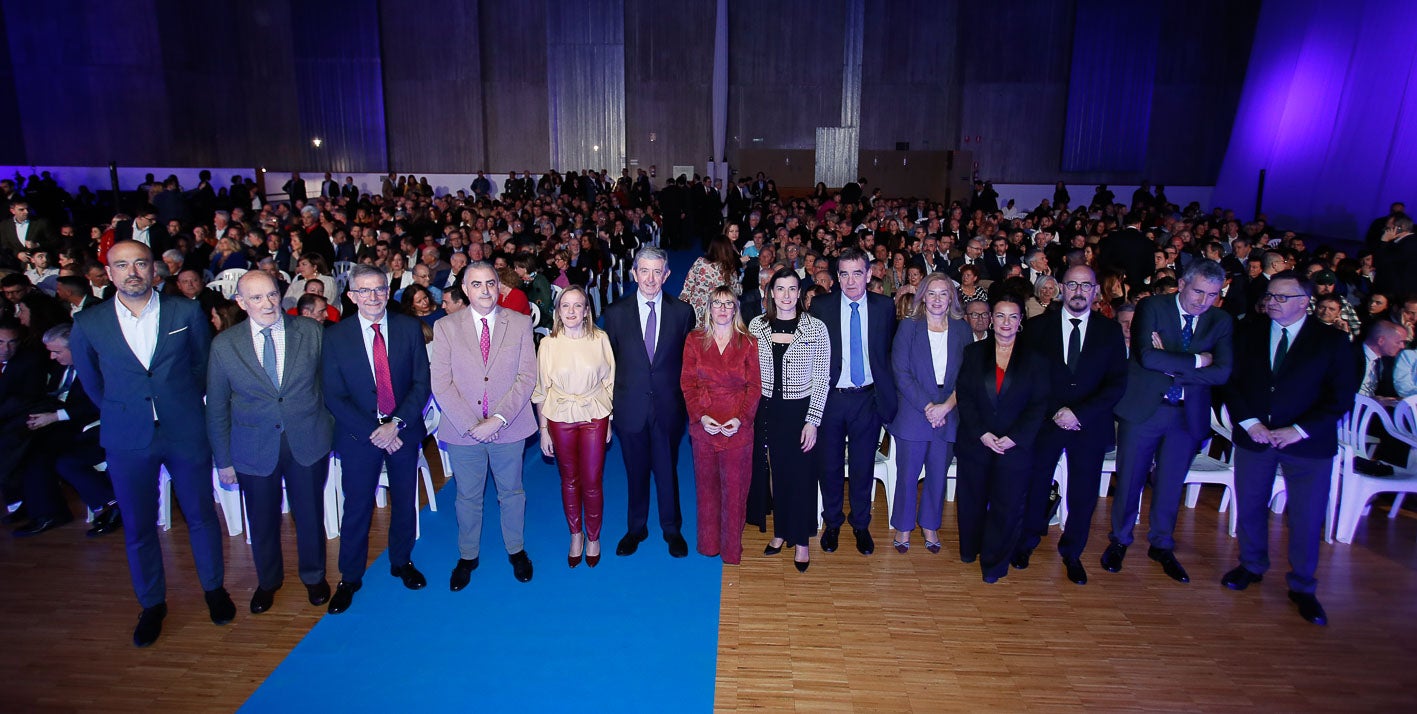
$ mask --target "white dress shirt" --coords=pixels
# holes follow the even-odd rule
[[[157,344],[159,330],[160,300],[157,292],[153,290],[147,303],[137,315],[133,313],[116,297],[113,301],[122,335],[135,356],[145,369],[150,369],[152,360]]]
[[[1066,307],[1062,311],[1062,353],[1066,362],[1068,347],[1074,329],[1080,332],[1079,345],[1085,345],[1091,310],[1087,310],[1080,316],[1074,315]],[[1080,320],[1075,328],[1072,322],[1072,318]]]
[[[651,300],[645,298],[640,292],[636,292],[641,333],[644,337],[649,311],[648,303],[654,303],[656,322],[655,347],[657,352],[659,348],[659,336],[662,332],[662,327],[664,318],[663,305],[664,298],[662,290]]]
[[[151,225],[148,228],[140,229],[134,224],[133,226],[132,239],[150,247],[151,249],[150,233]]]
[[[851,388],[855,386],[851,380],[852,355],[851,350],[851,335],[852,301],[842,292],[841,297],[840,331],[842,342],[842,366],[840,378],[835,386],[839,388]],[[862,356],[864,363],[864,381],[861,386],[871,385],[874,381],[869,358],[869,322],[867,300],[867,292],[856,301],[859,305],[862,341]]]

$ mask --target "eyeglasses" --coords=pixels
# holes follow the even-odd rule
[[[364,299],[373,296],[386,297],[390,289],[386,286],[376,288],[368,288],[352,289],[348,291],[360,299]]]
[[[1087,291],[1092,289],[1098,285],[1092,282],[1085,282],[1069,281],[1062,284],[1068,289],[1075,291]]]
[[[1307,297],[1302,294],[1293,295],[1270,293],[1266,292],[1263,296],[1265,299],[1270,300],[1278,304],[1285,304],[1291,299]]]
[[[711,301],[711,308],[731,309],[735,307],[735,303],[731,301],[723,301]]]

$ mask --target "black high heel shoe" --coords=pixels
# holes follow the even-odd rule
[[[770,540],[769,545],[765,546],[764,553],[765,556],[772,556],[780,554],[785,544],[777,546],[773,546]]]
[[[585,559],[586,563],[591,569],[597,566],[601,559],[601,555],[599,553],[592,555],[585,553]],[[590,543],[599,543],[599,541],[591,541]],[[587,544],[588,548],[589,543]]]
[[[805,573],[810,565],[810,549],[808,553],[809,560],[805,561],[799,561],[795,559],[795,553],[794,556],[794,566],[799,573]]]

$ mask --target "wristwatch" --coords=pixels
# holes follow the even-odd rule
[[[392,423],[396,424],[398,430],[403,430],[406,426],[406,422],[397,416],[382,416],[378,418],[378,423],[381,425]]]

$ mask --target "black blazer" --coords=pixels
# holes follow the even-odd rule
[[[1174,294],[1147,297],[1138,304],[1131,330],[1131,358],[1126,392],[1116,410],[1117,416],[1136,422],[1145,421],[1153,415],[1174,383],[1185,387],[1185,412],[1190,435],[1198,439],[1209,433],[1210,409],[1210,388],[1225,385],[1232,371],[1233,357],[1232,333],[1234,320],[1218,307],[1210,309],[1196,319],[1190,349],[1182,351],[1181,320],[1178,299]],[[1195,354],[1210,353],[1214,361],[1205,368],[1195,368]],[[1153,332],[1160,334],[1165,349],[1154,349],[1151,337]]]
[[[889,423],[894,419],[898,402],[890,353],[896,327],[895,307],[892,299],[868,291],[865,295],[868,322],[865,348],[875,387],[874,391],[877,411],[883,423]],[[841,376],[847,337],[841,334],[841,312],[843,308],[843,295],[839,288],[826,295],[813,300],[809,313],[825,323],[831,343],[830,386],[835,388]],[[826,407],[830,409],[831,396]]]
[[[164,224],[158,223],[149,227],[149,243],[154,259],[159,260],[165,251],[172,248],[174,244],[172,239],[167,232]],[[115,242],[133,239],[134,226],[132,220],[128,220],[115,225],[114,234]]]
[[[378,428],[375,380],[363,339],[361,320],[355,314],[324,330],[321,354],[323,387],[325,406],[334,418],[335,432],[333,449],[338,452],[347,439],[366,445],[370,435]],[[420,322],[415,318],[389,311],[386,345],[396,406],[393,415],[403,420],[405,427],[399,435],[405,447],[419,448],[425,434],[423,412],[431,396],[429,360]]]
[[[956,450],[961,456],[979,459],[994,455],[979,439],[986,433],[1013,439],[1017,446],[1006,453],[1010,456],[1028,455],[1031,451],[1046,414],[1048,390],[1046,379],[1047,367],[1039,355],[1020,343],[1016,345],[1003,381],[1002,390],[996,390],[995,338],[991,337],[965,346],[956,392],[959,416]]]
[[[1353,366],[1354,352],[1344,333],[1329,328],[1312,316],[1305,318],[1277,373],[1271,370],[1270,334],[1272,322],[1268,317],[1253,316],[1243,322],[1235,335],[1236,363],[1224,393],[1234,427],[1233,440],[1237,447],[1255,450],[1268,448],[1255,443],[1239,423],[1254,418],[1270,429],[1296,425],[1308,434],[1308,438],[1284,448],[1284,453],[1311,458],[1330,458],[1337,453],[1337,422],[1351,407],[1358,384]]]
[[[1021,335],[1030,351],[1038,355],[1047,371],[1046,380],[1049,386],[1046,404],[1046,416],[1050,417],[1063,407],[1071,409],[1081,425],[1080,434],[1110,446],[1115,440],[1113,411],[1126,389],[1128,367],[1125,344],[1120,324],[1095,311],[1090,314],[1077,372],[1070,370],[1066,363],[1066,354],[1063,342],[1063,320],[1072,316],[1064,310],[1048,312],[1028,320]]]
[[[653,362],[646,353],[639,317],[637,291],[606,307],[604,314],[604,327],[616,359],[613,404],[615,428],[636,432],[646,429],[652,419],[675,435],[682,430],[687,419],[686,407],[680,383],[684,343],[695,325],[696,317],[692,306],[666,293],[662,294],[662,304]]]
[[[1099,263],[1103,268],[1122,270],[1126,275],[1126,282],[1134,289],[1142,289],[1154,271],[1154,253],[1157,246],[1137,229],[1128,227],[1114,232],[1104,237],[1099,244]]]
[[[25,424],[32,408],[44,400],[48,363],[47,355],[42,350],[22,348],[18,349],[0,372],[0,432],[22,432],[27,428]]]

